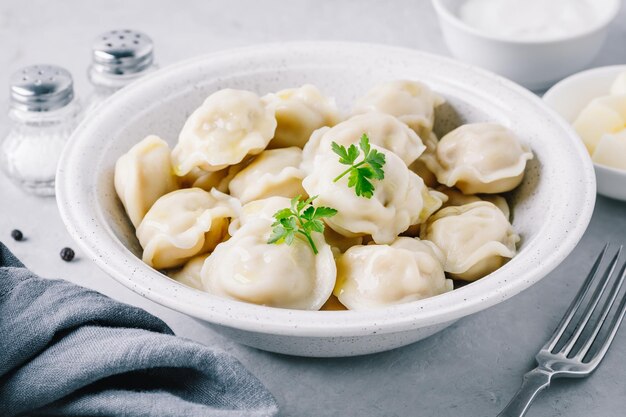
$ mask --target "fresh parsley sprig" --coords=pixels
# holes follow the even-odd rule
[[[284,243],[291,245],[297,236],[303,237],[311,247],[316,256],[318,251],[311,235],[314,232],[323,233],[325,226],[321,219],[331,217],[337,214],[337,210],[327,207],[315,207],[311,204],[318,196],[314,196],[302,201],[300,195],[291,200],[290,207],[279,210],[274,215],[275,222],[272,225],[273,229],[267,243],[270,244],[277,244]]]
[[[371,180],[380,180],[384,179],[384,174],[383,167],[385,164],[385,155],[375,149],[371,149],[368,135],[364,132],[360,139],[359,146],[360,150],[352,143],[348,148],[333,141],[331,145],[333,152],[339,156],[339,163],[351,166],[343,172],[332,181],[336,182],[349,173],[348,182],[348,187],[354,187],[357,196],[362,196],[369,199],[373,196],[374,186]],[[363,154],[363,160],[357,163],[355,163],[362,150]]]

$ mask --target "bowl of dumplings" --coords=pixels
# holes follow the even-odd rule
[[[217,53],[164,68],[114,95],[79,126],[64,152],[57,177],[57,200],[65,224],[84,252],[115,279],[146,298],[193,317],[212,330],[259,349],[299,356],[338,357],[385,351],[424,339],[466,316],[506,300],[546,276],[572,251],[588,225],[595,201],[595,181],[592,163],[571,127],[531,93],[498,76],[453,60],[398,47],[335,42],[273,44]]]

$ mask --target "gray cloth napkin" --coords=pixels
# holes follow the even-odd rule
[[[176,336],[165,323],[141,309],[117,302],[101,294],[64,281],[39,278],[23,266],[0,241],[0,416],[7,417],[22,415],[139,416],[274,416],[278,413],[275,400],[262,384],[235,359],[226,353]]]

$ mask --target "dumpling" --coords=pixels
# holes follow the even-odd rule
[[[366,310],[419,300],[447,292],[453,289],[452,280],[446,279],[442,265],[442,256],[438,248],[429,242],[407,237],[400,237],[389,245],[354,246],[337,258],[337,281],[334,292],[339,301],[350,310]]]
[[[125,154],[120,157],[115,164],[114,179],[115,190],[122,203],[133,226],[137,227],[150,208],[158,198],[178,188],[177,178],[173,173],[170,161],[170,150],[168,144],[160,138],[151,134],[135,145]]]
[[[460,126],[444,136],[439,142],[435,153],[431,156],[425,156],[425,161],[428,166],[436,175],[439,182],[449,187],[456,187],[466,194],[486,193],[490,194],[510,191],[519,185],[522,181],[526,164],[533,156],[529,149],[519,141],[513,132],[501,125],[494,123],[474,123]]]
[[[412,224],[406,231],[402,233],[403,236],[418,237],[421,229],[421,225],[433,214],[442,207],[448,198],[445,194],[436,190],[430,189],[423,187],[421,191],[421,195],[423,200],[423,205],[416,223]]]
[[[157,269],[172,268],[182,265],[193,256],[209,252],[226,237],[230,218],[236,217],[240,211],[239,202],[235,199],[214,189],[210,193],[198,188],[192,188],[174,191],[159,198],[148,212],[136,230],[136,234],[143,249],[142,261]]]
[[[479,195],[466,195],[456,189],[443,186],[437,187],[437,191],[447,196],[447,201],[446,199],[441,207],[455,206],[459,206],[479,201],[486,201],[490,202],[500,209],[508,220],[510,217],[510,208],[505,198],[499,195],[491,195],[487,194]]]
[[[339,210],[336,215],[325,220],[329,227],[347,237],[370,235],[376,243],[390,243],[411,225],[417,223],[424,206],[422,192],[425,186],[421,178],[409,170],[400,157],[387,150],[372,144],[372,147],[385,155],[384,180],[374,180],[375,189],[372,198],[357,196],[354,188],[349,188],[347,176],[336,182],[332,181],[345,170],[345,165],[340,164],[336,155],[318,155],[310,174],[303,180],[303,186],[309,196],[318,196],[312,203],[316,206],[326,206]]]
[[[305,197],[306,193],[302,187],[302,181],[305,173],[300,169],[302,158],[302,150],[297,147],[291,147],[281,149],[267,150],[258,155],[249,165],[235,175],[229,183],[230,194],[239,199],[244,203],[273,196],[295,197],[300,195]]]
[[[474,281],[492,272],[500,267],[516,254],[516,244],[520,239],[509,222],[500,209],[493,204],[485,201],[481,201],[459,206],[453,206],[442,209],[429,218],[422,228],[421,238],[431,241],[443,252],[445,259],[444,268],[452,277],[468,281]]]
[[[246,156],[257,154],[264,150],[274,134],[276,123],[273,111],[254,93],[242,90],[224,89],[209,96],[201,106],[192,113],[185,123],[180,133],[178,143],[172,152],[172,160],[175,173],[180,176],[187,175],[193,168],[198,167],[206,171],[218,171],[228,166],[240,163]]]
[[[425,184],[429,187],[434,188],[439,184],[435,175],[428,167],[426,161],[428,158],[432,158],[436,151],[438,140],[435,133],[431,132],[426,135],[421,136],[425,149],[418,159],[409,165],[409,169],[413,171],[423,179]]]
[[[573,123],[574,128],[583,141],[592,156],[602,136],[607,133],[616,133],[626,128],[626,94],[622,95],[612,95],[595,98],[583,109]]]
[[[269,94],[263,97],[263,101],[274,111],[277,123],[276,131],[267,148],[282,148],[294,146],[303,148],[313,131],[324,126],[333,126],[340,121],[339,111],[334,100],[326,97],[315,86],[306,84],[299,88],[286,89],[273,94]]]
[[[353,246],[362,245],[364,240],[363,236],[346,237],[336,232],[330,227],[325,227],[324,232],[324,236],[326,241],[331,247],[336,256],[339,253],[343,253]]]
[[[258,219],[274,222],[274,214],[283,208],[290,207],[290,199],[285,197],[275,196],[249,202],[243,205],[237,218],[233,219],[229,226],[228,232],[231,236],[235,234],[237,230],[246,224],[254,221]]]
[[[216,188],[220,191],[227,192],[227,186],[225,190],[219,188],[225,178],[228,174],[228,169],[223,169],[219,171],[208,172],[196,167],[192,169],[189,173],[182,177],[179,177],[182,188],[194,188],[192,187],[200,188],[206,191],[210,191],[211,189]]]
[[[204,263],[209,254],[203,254],[194,257],[187,261],[181,269],[166,272],[169,277],[179,282],[192,288],[204,291],[201,278],[201,270]]]
[[[252,216],[236,231],[229,240],[218,245],[206,261],[201,272],[203,285],[206,291],[212,294],[235,300],[274,307],[308,310],[319,310],[332,293],[336,278],[336,266],[330,246],[325,242],[322,234],[313,232],[312,237],[318,250],[318,255],[314,254],[308,243],[298,238],[294,239],[292,244],[267,244],[272,228],[272,220],[259,216]]]
[[[361,114],[374,111],[389,114],[396,117],[420,135],[427,134],[433,129],[435,114],[434,110],[436,106],[443,104],[444,100],[426,85],[418,81],[406,80],[398,80],[379,84],[356,102],[352,114]]]
[[[617,169],[626,170],[626,128],[617,134],[606,134],[602,136],[596,147],[592,156],[592,160],[596,163]]]
[[[333,141],[345,146],[357,144],[364,133],[368,135],[370,143],[393,152],[402,159],[407,166],[414,162],[421,154],[425,148],[419,136],[404,124],[394,117],[383,113],[370,113],[362,115],[355,116],[330,128],[322,128],[314,132],[303,150],[303,168],[307,173],[314,163],[314,159],[317,155],[332,153],[331,145]]]

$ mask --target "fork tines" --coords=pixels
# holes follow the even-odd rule
[[[543,352],[577,360],[579,362],[595,367],[603,358],[617,331],[626,311],[626,298],[621,291],[626,275],[626,265],[622,260],[618,269],[618,263],[622,250],[621,245],[605,268],[601,268],[609,247],[608,243],[598,256],[581,288],[551,338],[542,349]],[[610,292],[606,292],[610,285]]]

